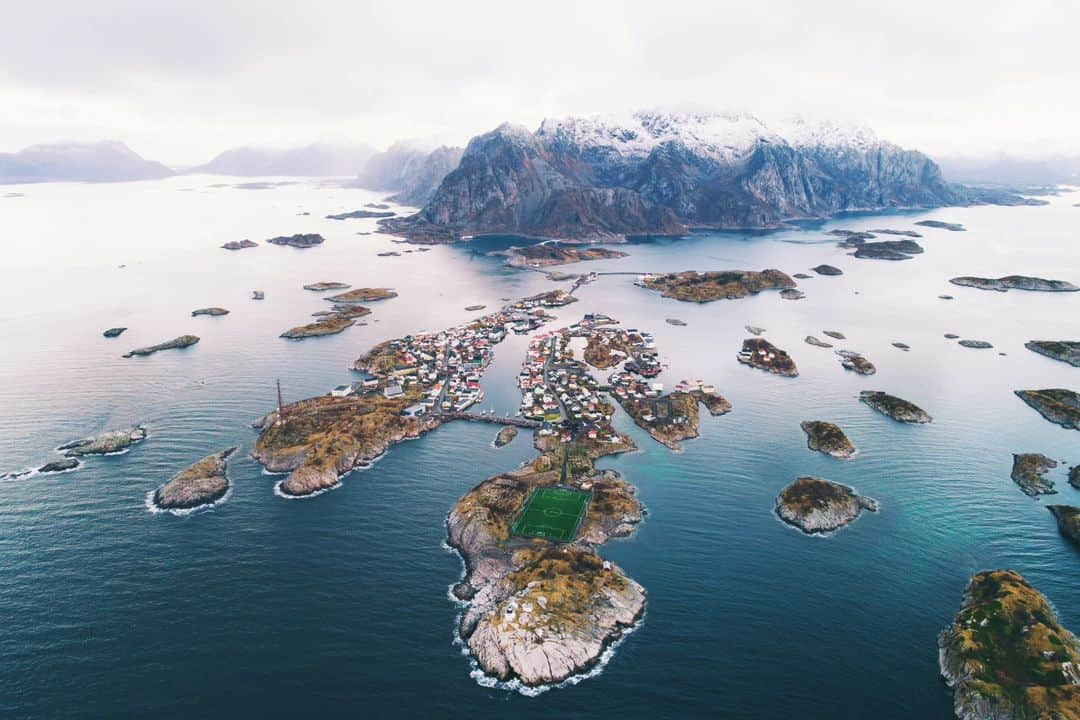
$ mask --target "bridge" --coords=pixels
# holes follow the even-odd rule
[[[540,421],[518,417],[502,416],[490,414],[450,411],[441,411],[433,414],[442,419],[449,420],[463,420],[475,422],[481,422],[532,429],[540,428],[542,424]]]

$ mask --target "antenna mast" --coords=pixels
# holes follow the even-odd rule
[[[278,411],[278,425],[283,426],[285,421],[284,406],[280,382],[280,378],[276,382],[277,389]]]

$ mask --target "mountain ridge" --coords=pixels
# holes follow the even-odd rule
[[[61,181],[94,182],[113,182],[164,178],[175,174],[171,169],[160,163],[145,159],[122,142],[113,140],[92,142],[63,142],[32,145],[13,153],[0,153],[0,184],[10,184]]]
[[[422,242],[452,242],[466,235],[502,233],[575,240],[617,240],[631,235],[682,234],[693,228],[738,229],[774,228],[789,220],[822,217],[845,211],[971,204],[981,202],[1020,204],[1032,202],[1008,193],[977,190],[947,183],[930,157],[880,139],[869,129],[829,122],[811,123],[797,119],[769,125],[752,115],[637,112],[627,118],[598,117],[545,119],[535,132],[507,122],[469,141],[457,168],[445,176],[427,204],[415,215],[381,222],[386,231]]]

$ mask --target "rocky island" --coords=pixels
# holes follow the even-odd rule
[[[913,240],[897,240],[893,241],[883,241],[863,243],[859,244],[853,257],[865,259],[902,260],[911,259],[913,255],[924,253],[923,247]]]
[[[931,416],[913,403],[880,391],[861,391],[859,400],[879,412],[899,422],[920,424],[932,422]]]
[[[960,346],[971,349],[990,349],[994,347],[990,342],[981,340],[965,339],[961,339],[958,343]]]
[[[361,209],[354,211],[336,214],[331,214],[326,216],[327,219],[338,220],[376,218],[386,218],[393,217],[397,214],[393,211],[377,210],[369,210]]]
[[[297,340],[339,334],[355,324],[357,318],[371,313],[370,309],[360,306],[355,306],[350,312],[330,312],[320,317],[315,322],[309,323],[291,328],[280,334],[282,338]]]
[[[192,311],[191,314],[192,317],[203,316],[223,316],[229,314],[229,310],[219,307],[208,307],[204,308],[200,308]]]
[[[220,452],[206,456],[174,476],[166,483],[153,492],[152,501],[154,507],[161,510],[180,511],[189,511],[216,503],[226,495],[229,489],[229,481],[226,474],[227,460],[238,448],[232,447]]]
[[[1045,597],[1013,570],[997,570],[977,573],[966,587],[962,607],[953,622],[938,638],[940,670],[947,683],[954,691],[954,711],[961,720],[999,719],[1004,720],[1080,720],[1080,641],[1060,624],[1057,614]]]
[[[326,300],[335,303],[362,303],[394,298],[398,296],[396,292],[388,288],[356,288],[346,292],[324,298]]]
[[[1032,497],[1044,494],[1056,494],[1053,481],[1045,478],[1045,473],[1059,465],[1056,461],[1038,453],[1024,453],[1022,454],[1013,454],[1013,463],[1011,477],[1024,493]]]
[[[1071,540],[1080,543],[1080,508],[1062,505],[1050,505],[1046,507],[1054,516],[1057,521],[1061,533]]]
[[[1053,388],[1038,390],[1016,390],[1015,394],[1049,421],[1060,425],[1064,428],[1080,430],[1080,394],[1070,390],[1061,388]]]
[[[1011,289],[1046,292],[1073,292],[1080,291],[1080,287],[1062,280],[1049,280],[1035,277],[1015,275],[998,278],[986,278],[971,276],[963,276],[951,278],[950,282],[955,285],[991,291],[1006,292]]]
[[[347,289],[351,286],[347,283],[332,281],[319,281],[321,282],[312,283],[303,285],[303,289],[316,292],[321,292],[331,290]]]
[[[1080,367],[1080,341],[1043,341],[1033,340],[1024,344],[1027,349],[1055,360],[1067,363],[1075,367]]]
[[[685,272],[657,275],[643,275],[637,284],[643,287],[661,292],[661,296],[687,302],[705,303],[723,299],[735,299],[758,293],[764,290],[795,288],[796,282],[782,271],[769,269],[760,272],[754,271]]]
[[[168,341],[150,346],[134,349],[123,355],[124,358],[129,358],[137,356],[147,356],[162,351],[172,349],[180,349],[189,347],[199,342],[200,337],[192,335],[183,335]]]
[[[850,458],[856,453],[856,449],[839,426],[833,423],[822,421],[803,421],[800,426],[807,435],[807,445],[810,450],[818,451],[839,458]]]
[[[125,452],[133,445],[146,439],[148,434],[146,428],[140,424],[129,428],[105,432],[59,446],[57,450],[70,458],[77,458],[90,455],[107,455]]]
[[[800,477],[781,492],[776,501],[776,513],[783,521],[796,527],[808,534],[831,532],[854,521],[864,509],[875,513],[878,508],[876,501],[859,495],[849,486],[814,477]]]
[[[512,425],[508,425],[499,430],[493,443],[495,447],[503,447],[509,444],[515,439],[519,432],[517,427]]]
[[[124,327],[114,327],[110,328],[103,332],[103,336],[107,338],[115,338],[122,334],[128,328]]]
[[[876,373],[876,368],[873,363],[859,353],[847,350],[837,350],[836,353],[840,358],[842,367],[862,375],[870,376]]]
[[[512,248],[503,253],[508,257],[507,264],[514,267],[530,267],[541,268],[581,262],[627,257],[627,253],[602,247],[594,246],[575,247],[556,243],[542,243],[528,246]]]
[[[220,246],[220,248],[233,251],[257,247],[258,243],[247,239],[239,241],[229,241]]]
[[[913,223],[918,226],[927,227],[938,229],[943,229],[953,231],[965,231],[966,229],[962,224],[947,222],[936,220],[924,220]]]
[[[311,234],[297,234],[290,236],[279,236],[265,240],[269,244],[292,247],[300,249],[307,249],[323,243],[326,239],[319,234],[309,233]]]
[[[819,275],[828,276],[836,276],[843,275],[843,271],[841,269],[831,265],[825,264],[820,264],[810,269]]]
[[[750,338],[743,341],[742,348],[737,357],[738,362],[776,374],[788,377],[794,377],[798,376],[798,370],[794,361],[786,352],[778,348],[763,338]]]
[[[49,462],[37,469],[38,474],[51,474],[71,471],[79,467],[81,463],[77,457],[66,457],[62,459]]]
[[[804,338],[804,342],[810,345],[822,348],[831,348],[834,346],[827,342],[823,341],[819,339],[814,336],[809,335]]]

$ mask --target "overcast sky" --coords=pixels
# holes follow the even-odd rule
[[[793,113],[863,122],[888,139],[938,155],[987,153],[1005,149],[1021,154],[1080,151],[1080,57],[1076,51],[1080,4],[1073,0],[852,2],[755,0],[751,2],[596,1],[458,2],[277,1],[0,0],[0,152],[57,140],[121,139],[145,156],[175,165],[203,162],[224,148],[240,145],[290,146],[325,140],[385,146],[397,138],[434,137],[459,143],[508,119],[534,128],[544,116],[614,112],[640,108],[743,110],[766,116]]]

